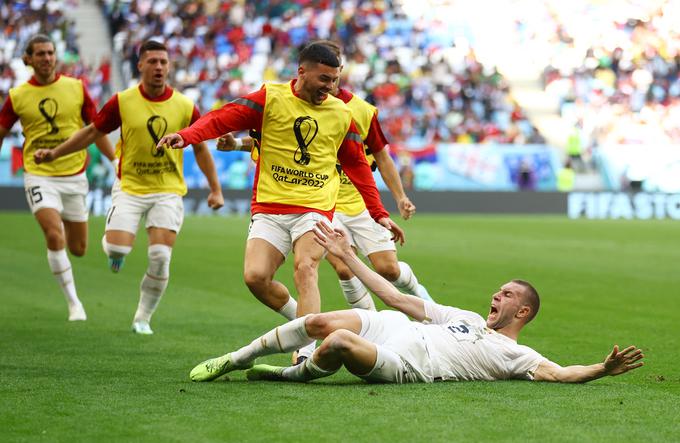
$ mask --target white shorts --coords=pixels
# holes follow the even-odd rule
[[[130,195],[122,190],[118,181],[115,181],[112,191],[112,204],[107,214],[105,231],[120,230],[136,234],[142,217],[146,218],[145,228],[155,227],[167,229],[179,233],[184,218],[184,209],[182,197],[176,194],[168,193],[160,193],[141,196]]]
[[[310,212],[302,214],[271,214],[259,213],[254,215],[251,220],[248,233],[248,240],[256,238],[262,239],[270,243],[286,257],[291,250],[293,245],[298,238],[309,231],[313,230],[318,221],[328,221],[327,217],[315,212]]]
[[[351,216],[338,212],[335,213],[333,221],[333,227],[344,231],[348,236],[351,245],[356,247],[365,257],[376,252],[387,251],[396,251],[395,243],[391,239],[392,233],[387,229],[373,220],[367,210],[364,211],[356,216]]]
[[[88,182],[84,172],[73,176],[61,177],[40,176],[26,173],[24,177],[24,185],[27,200],[33,214],[42,209],[49,208],[57,210],[64,221],[79,222],[86,222],[88,218],[88,212],[86,204],[86,198],[88,191]]]
[[[361,317],[362,325],[360,336],[376,345],[377,351],[377,358],[375,366],[367,374],[359,376],[370,382],[395,383],[404,383],[425,382],[429,381],[425,371],[431,366],[429,355],[424,339],[412,321],[404,314],[400,312],[387,310],[379,312],[360,309],[353,309]]]

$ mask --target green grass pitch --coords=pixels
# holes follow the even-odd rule
[[[418,214],[414,220],[400,223],[407,230],[407,244],[398,251],[437,301],[486,314],[493,291],[510,278],[524,278],[534,283],[543,298],[541,312],[518,340],[560,364],[588,364],[601,361],[614,344],[640,346],[646,354],[645,367],[619,377],[610,377],[579,386],[515,381],[422,384],[401,386],[366,384],[343,370],[332,377],[305,385],[246,381],[242,373],[232,374],[231,381],[197,384],[188,379],[189,370],[200,361],[237,348],[281,322],[281,318],[257,302],[242,282],[242,259],[248,220],[244,218],[188,217],[173,253],[170,285],[152,323],[156,334],[149,337],[132,335],[129,325],[137,303],[139,282],[146,265],[146,237],[142,232],[120,275],[111,274],[99,246],[104,220],[91,219],[89,251],[85,258],[72,258],[78,290],[89,317],[88,322],[68,323],[65,301],[48,269],[43,237],[30,214],[0,213],[0,441],[292,441],[680,441],[680,224],[668,221],[590,221],[551,217],[439,216]],[[338,282],[325,262],[319,274],[323,310],[345,308]],[[293,289],[290,259],[277,276]],[[260,361],[284,365],[290,356],[271,356]]]

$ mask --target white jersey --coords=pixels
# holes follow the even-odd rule
[[[420,324],[416,323],[423,336],[429,355],[431,375],[432,380],[491,380],[516,379],[533,380],[533,375],[538,365],[547,359],[529,347],[517,344],[514,340],[487,327],[484,319],[476,313],[442,305],[431,302],[425,302],[426,321]]]

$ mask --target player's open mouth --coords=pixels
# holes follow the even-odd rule
[[[489,314],[492,315],[492,314],[496,314],[498,313],[498,309],[496,307],[492,306],[491,305]]]

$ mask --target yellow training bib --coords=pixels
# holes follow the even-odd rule
[[[23,160],[25,171],[34,175],[47,176],[66,176],[75,174],[83,170],[87,156],[86,151],[81,151],[61,157],[50,163],[35,164],[34,154],[37,149],[52,149],[67,140],[73,133],[82,128],[84,124],[81,113],[84,100],[83,86],[80,80],[64,76],[60,76],[56,81],[48,85],[34,85],[28,82],[10,90],[11,101],[15,113],[19,118],[22,126],[25,139],[23,150]]]
[[[350,216],[358,215],[366,209],[362,196],[345,173],[341,170],[340,177],[340,183],[339,190],[337,195],[336,210]],[[346,105],[350,108],[355,123],[358,128],[362,141],[367,139],[371,123],[374,116],[377,112],[376,108],[364,100],[354,95]],[[366,154],[368,164],[372,165],[374,161],[373,154]],[[369,149],[365,145],[365,154]]]
[[[167,149],[157,152],[155,148],[161,137],[166,134],[174,133],[189,126],[193,113],[194,105],[190,99],[173,89],[171,97],[163,101],[151,101],[143,96],[138,85],[117,94],[121,123],[121,137],[116,148],[116,156],[120,158],[121,184],[123,191],[133,195],[141,195],[157,193],[172,193],[180,195],[186,194],[187,190],[183,174],[183,149]]]
[[[351,114],[349,108],[340,100],[330,95],[321,105],[314,105],[294,95],[291,84],[267,84],[259,162],[259,172],[256,198],[259,203],[277,203],[312,208],[324,211],[331,210],[335,204],[339,180],[336,168],[337,152],[345,137],[351,122]]]

